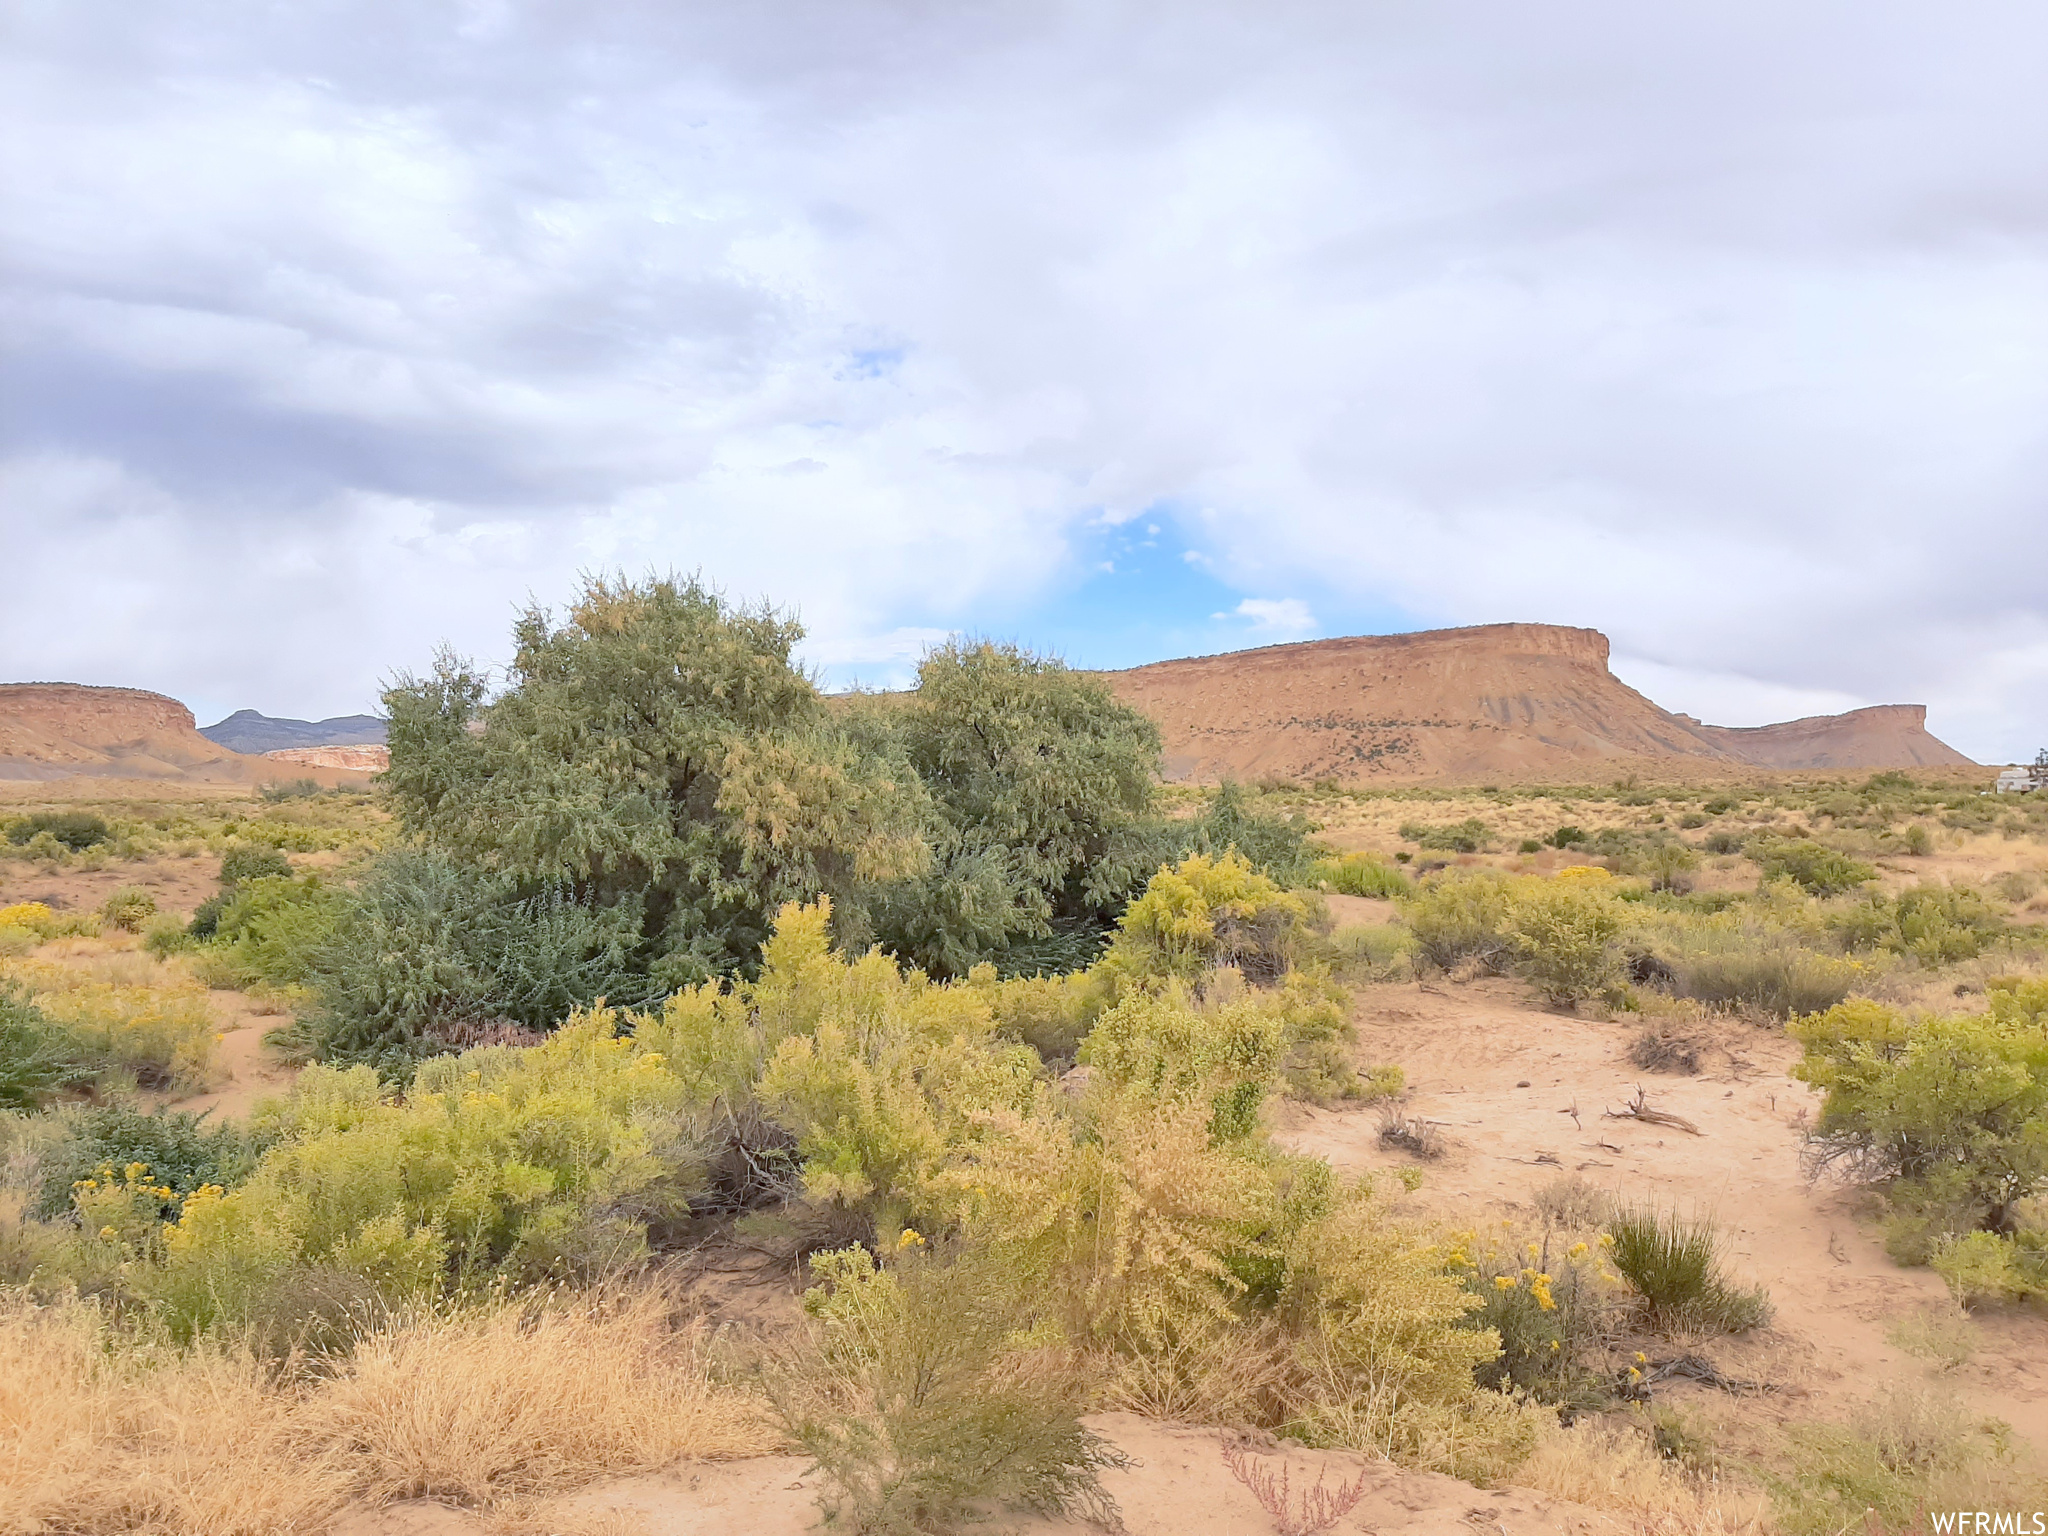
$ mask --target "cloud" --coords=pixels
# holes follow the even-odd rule
[[[80,0],[15,18],[0,78],[0,524],[17,576],[0,634],[14,671],[162,687],[209,709],[350,713],[443,638],[490,658],[517,603],[562,601],[580,569],[675,567],[797,606],[835,677],[904,665],[912,639],[1000,621],[1020,638],[1092,574],[1100,530],[1157,525],[1276,637],[1254,594],[1279,590],[1334,633],[1398,610],[1425,624],[1537,619],[1602,627],[1665,704],[1746,719],[1819,701],[1925,700],[1934,728],[1978,756],[2031,756],[2048,706],[2048,200],[2034,163],[2048,120],[2035,72],[2048,17],[2018,0],[1985,0],[1970,22],[1889,0],[1857,10],[1577,0],[1547,7],[929,6],[857,0],[741,7],[309,4],[260,10]]]
[[[1275,600],[1248,598],[1243,600],[1229,613],[1218,613],[1211,616],[1216,619],[1226,619],[1233,616],[1247,620],[1255,634],[1276,639],[1299,639],[1314,633],[1318,627],[1316,619],[1302,600],[1293,598]]]

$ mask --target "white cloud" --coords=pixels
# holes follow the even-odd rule
[[[1304,638],[1314,633],[1318,626],[1306,603],[1297,598],[1269,599],[1246,598],[1229,613],[1215,613],[1212,618],[1221,620],[1235,617],[1247,620],[1254,634],[1275,639],[1290,640]]]
[[[489,656],[527,593],[558,602],[589,566],[676,566],[801,609],[815,660],[852,671],[904,665],[891,637],[943,635],[996,608],[1028,640],[1031,605],[1085,576],[1100,529],[1168,526],[1188,565],[1250,596],[1236,614],[1273,638],[1320,631],[1367,607],[1443,624],[1522,618],[1600,626],[1662,703],[1744,720],[1821,701],[1925,700],[1935,729],[1979,756],[2031,756],[2048,710],[2047,204],[2035,162],[2048,114],[2034,71],[2048,18],[2019,0],[1991,0],[1974,23],[1888,1],[1839,18],[1756,3],[1646,7],[1582,0],[1546,7],[911,7],[882,0],[790,0],[771,7],[288,7],[245,13],[82,0],[18,18],[0,74],[0,334],[10,407],[0,423],[0,531],[19,570],[0,629],[12,671],[129,682],[288,713],[346,712],[442,637]],[[122,598],[77,621],[78,573]]]

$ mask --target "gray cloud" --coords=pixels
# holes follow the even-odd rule
[[[2031,755],[2048,703],[2048,188],[2043,16],[2027,4],[1393,6],[473,5],[114,6],[11,7],[15,49],[0,78],[4,379],[0,511],[22,580],[0,624],[9,672],[158,685],[208,710],[345,711],[443,637],[489,656],[526,593],[559,599],[579,566],[674,564],[801,605],[820,662],[887,674],[944,629],[1049,601],[1079,578],[1094,531],[1154,510],[1260,613],[1411,613],[1427,623],[1536,618],[1608,629],[1622,670],[1667,704],[1740,723],[1858,702],[1924,697],[1937,729],[1981,756]]]

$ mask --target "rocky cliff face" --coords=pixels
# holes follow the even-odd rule
[[[215,782],[261,782],[292,776],[288,766],[241,755],[200,735],[192,712],[174,699],[144,690],[63,683],[0,684],[0,779],[37,780],[86,775]]]
[[[1750,763],[1780,769],[1831,768],[1877,769],[1972,765],[1972,761],[1929,733],[1925,728],[1926,708],[1919,705],[1887,705],[1862,708],[1839,715],[1811,717],[1756,728],[1700,727],[1702,733]]]
[[[1607,638],[1593,630],[1529,624],[1506,624],[1380,637],[1352,637],[1172,661],[1104,675],[1118,695],[1160,723],[1168,777],[1208,781],[1224,778],[1361,781],[1442,778],[1574,776],[1629,762],[1687,762],[1704,769],[1909,766],[1968,761],[1926,733],[1919,705],[1860,711],[1839,721],[1871,720],[1830,732],[1823,720],[1745,731],[1710,727],[1662,709],[1611,675]]]

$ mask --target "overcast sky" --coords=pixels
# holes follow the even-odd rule
[[[1613,637],[1618,673],[1668,707],[1739,725],[1876,702],[1926,701],[1936,732],[1981,760],[2029,759],[2048,733],[2048,16],[2039,3],[1472,3],[1396,0],[1040,4],[582,0],[576,4],[0,0],[0,343],[2,347],[0,676],[144,685],[180,696],[207,721],[242,706],[307,717],[373,708],[380,679],[427,663],[437,642],[500,659],[516,604],[565,600],[582,569],[676,567],[798,609],[829,679],[899,680],[926,644],[964,627],[1109,666],[1285,639],[1511,620],[1594,625]]]

